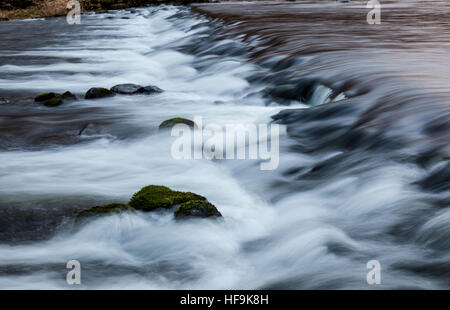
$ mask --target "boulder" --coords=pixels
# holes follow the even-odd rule
[[[38,103],[40,103],[46,106],[53,107],[61,105],[63,102],[63,98],[60,94],[52,92],[47,92],[49,93],[42,93],[35,97],[34,101]]]
[[[116,213],[143,211],[153,211],[161,208],[165,209],[169,209],[175,206],[178,206],[174,213],[175,219],[183,219],[195,217],[203,218],[214,217],[223,217],[214,205],[208,202],[206,198],[197,194],[189,192],[174,191],[165,186],[155,185],[150,185],[143,188],[139,191],[135,193],[128,204],[120,203],[112,203],[101,206],[97,206],[78,212],[76,218],[76,222],[87,219],[92,217],[108,215]]]
[[[107,97],[111,97],[115,95],[115,93],[105,88],[99,87],[95,87],[88,90],[85,95],[85,99],[97,99]]]
[[[141,93],[140,91],[143,87],[140,85],[128,83],[129,84],[121,84],[113,86],[111,89],[112,92],[120,94],[126,94],[130,95],[133,94],[137,94]]]
[[[214,205],[207,201],[203,200],[192,200],[182,204],[182,205],[175,210],[174,215],[176,219],[182,219],[192,217],[198,217],[202,218],[213,217],[222,217],[221,213],[217,209]]]
[[[100,216],[124,212],[135,212],[135,209],[126,204],[120,203],[111,203],[106,205],[100,206],[96,206],[79,212],[76,217],[76,221],[95,216]]]
[[[75,95],[69,91],[66,91],[66,92],[62,94],[63,101],[64,100],[73,101],[77,100],[77,99],[76,95]]]
[[[146,86],[144,87],[137,84],[127,83],[125,84],[120,84],[116,85],[111,88],[111,91],[115,93],[122,94],[130,95],[137,94],[151,94],[164,92],[159,87],[155,86]]]
[[[190,192],[186,192],[174,191],[169,188],[164,186],[155,185],[151,185],[143,188],[141,190],[134,194],[129,203],[129,205],[137,210],[147,211],[151,211],[160,208],[169,208],[173,206],[178,205],[191,200],[200,200],[206,201],[205,197]]]
[[[144,94],[149,94],[162,93],[163,91],[162,89],[156,86],[149,85],[144,87],[139,91]]]
[[[159,126],[159,129],[169,129],[173,127],[174,125],[179,124],[185,124],[192,128],[196,127],[196,124],[192,121],[188,119],[179,117],[174,118],[163,121]]]

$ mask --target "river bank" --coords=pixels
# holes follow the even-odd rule
[[[69,0],[10,0],[0,5],[0,21],[19,19],[42,18],[64,16],[71,10],[67,8]],[[192,3],[193,1],[188,0],[79,0],[81,7],[81,12],[87,12],[111,10],[123,9],[137,7],[166,4],[169,5],[180,5]],[[200,0],[194,2],[209,2],[206,0]]]

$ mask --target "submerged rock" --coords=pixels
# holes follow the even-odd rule
[[[53,107],[61,105],[63,102],[63,98],[60,94],[52,92],[47,92],[49,93],[42,93],[35,97],[34,101],[40,103],[41,103],[46,106]]]
[[[196,127],[196,124],[192,121],[188,119],[179,117],[174,118],[163,121],[159,126],[159,129],[169,129],[173,127],[174,125],[179,124],[185,124],[192,128]]]
[[[62,94],[63,101],[64,100],[74,101],[78,99],[77,98],[76,95],[75,95],[69,91],[66,91],[66,92]]]
[[[115,93],[105,88],[100,87],[96,87],[88,90],[85,95],[85,99],[97,99],[107,97],[111,97],[115,95]]]
[[[126,204],[120,203],[113,203],[102,206],[96,206],[86,210],[81,211],[77,214],[76,219],[78,221],[85,218],[96,216],[108,215],[109,214],[125,212],[135,212],[135,209]]]
[[[205,197],[189,192],[184,192],[174,191],[167,187],[163,186],[154,185],[150,185],[143,188],[141,190],[134,194],[129,203],[129,205],[137,210],[147,211],[151,211],[160,208],[169,208],[173,206],[187,202],[191,200],[199,200],[206,201]]]
[[[221,213],[217,209],[214,205],[209,202],[205,200],[192,200],[182,204],[182,205],[175,210],[174,215],[176,219],[180,219],[192,217],[198,217],[202,218],[211,217],[222,217]]]
[[[321,84],[321,80],[316,78],[302,78],[297,81],[293,82],[281,83],[274,86],[268,88],[264,90],[265,96],[277,101],[282,104],[290,103],[288,102],[292,101],[300,101],[304,103],[308,103],[312,97],[317,87]]]
[[[111,91],[115,93],[122,94],[130,95],[137,94],[148,94],[159,93],[163,92],[163,90],[156,86],[151,86],[153,85],[143,87],[143,86],[136,84],[128,83],[126,84],[120,84],[116,85],[111,88]]]
[[[35,102],[41,103],[46,106],[53,107],[58,106],[64,103],[64,101],[72,101],[77,100],[77,97],[69,91],[66,91],[65,93],[61,95],[61,94],[53,92],[42,93],[35,97]]]

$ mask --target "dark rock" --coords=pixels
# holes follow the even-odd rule
[[[76,221],[87,218],[95,216],[101,216],[124,212],[135,212],[135,209],[126,204],[120,203],[112,203],[102,206],[96,206],[89,209],[85,210],[79,212],[76,217]]]
[[[142,92],[140,91],[143,87],[140,85],[129,83],[125,84],[121,84],[113,86],[111,89],[112,92],[120,94],[130,94],[128,95],[134,94],[138,94]]]
[[[63,98],[60,94],[52,92],[47,92],[49,93],[42,93],[35,97],[35,102],[41,103],[46,106],[51,107],[53,107],[61,105],[63,102]]]
[[[115,95],[115,93],[105,88],[100,88],[92,88],[87,91],[85,95],[85,99],[95,99],[107,97],[111,97]]]
[[[306,103],[310,100],[315,90],[320,84],[320,80],[315,78],[303,78],[294,83],[295,84],[290,83],[277,85],[273,87],[267,88],[265,91],[265,95],[275,100],[280,99],[280,100],[299,101]]]
[[[169,129],[173,127],[174,125],[179,124],[185,124],[192,128],[196,127],[196,124],[192,121],[188,119],[179,117],[174,118],[163,121],[159,126],[159,129]]]
[[[78,99],[77,98],[76,95],[75,95],[69,91],[66,91],[66,92],[62,94],[63,101],[64,100],[74,101]]]
[[[189,192],[184,192],[174,191],[167,187],[163,186],[154,185],[150,185],[143,188],[138,192],[134,194],[129,203],[130,206],[138,210],[147,211],[151,211],[160,208],[169,208],[176,205],[192,200],[206,200],[206,198],[196,194]]]
[[[122,94],[130,95],[137,94],[151,94],[164,92],[159,87],[155,86],[146,86],[144,87],[140,85],[129,83],[125,83],[127,84],[118,84],[111,88],[111,91],[115,93]]]
[[[180,207],[178,207],[174,213],[176,219],[181,219],[191,217],[198,217],[202,218],[211,217],[221,217],[221,214],[214,205],[207,201],[203,200],[192,200],[182,204]]]

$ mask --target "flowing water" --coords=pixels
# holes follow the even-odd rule
[[[0,106],[0,288],[33,289],[68,289],[66,262],[76,259],[82,264],[82,288],[157,289],[234,289],[275,288],[308,289],[374,288],[366,283],[367,262],[376,258],[382,268],[382,288],[450,288],[450,262],[448,134],[449,99],[444,87],[449,71],[439,65],[449,57],[437,47],[430,62],[416,50],[404,51],[417,66],[412,68],[401,53],[385,56],[389,47],[385,40],[377,57],[372,46],[337,47],[334,41],[325,51],[294,49],[305,54],[285,57],[287,50],[273,50],[275,45],[283,49],[283,35],[278,36],[280,42],[252,28],[257,22],[248,17],[241,28],[239,13],[219,22],[184,7],[163,6],[83,15],[81,25],[67,25],[64,18],[2,22],[0,26],[0,95],[11,102]],[[273,171],[261,171],[257,160],[174,160],[170,153],[173,137],[156,129],[163,120],[178,116],[202,116],[205,123],[232,124],[265,124],[274,121],[281,124],[279,168]],[[224,215],[223,221],[197,220],[176,222],[169,211],[125,213],[99,218],[79,226],[73,223],[77,211],[107,202],[126,202],[135,191],[151,183],[205,195]],[[118,96],[95,100],[78,100],[52,109],[33,103],[35,94],[46,91],[71,91],[80,97],[92,86],[108,87],[125,82],[159,86],[164,92],[157,95]],[[423,76],[430,67],[439,72],[439,80]],[[319,5],[301,5],[301,10],[319,10]],[[317,42],[304,40],[304,48],[318,47]],[[326,33],[326,24],[309,30],[319,32]],[[217,18],[217,6],[204,8]],[[239,11],[258,15],[260,10]]]

